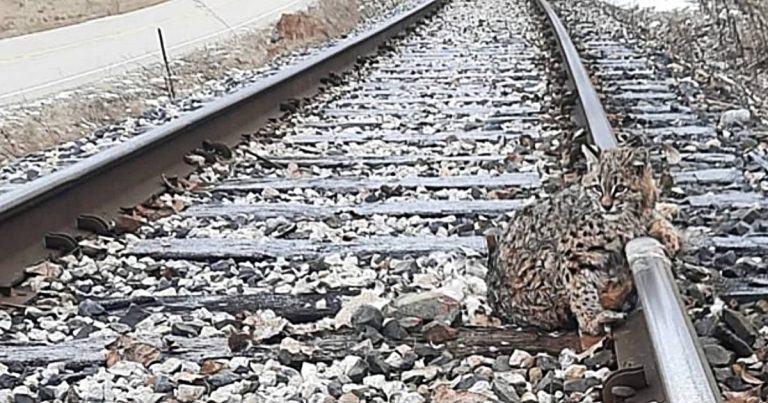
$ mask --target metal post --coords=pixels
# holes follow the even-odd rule
[[[172,79],[172,75],[169,64],[165,47],[162,31],[159,27],[157,30],[161,49],[166,71],[167,77],[167,86],[170,96],[171,100],[175,99],[175,92]]]

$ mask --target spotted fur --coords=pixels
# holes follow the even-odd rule
[[[667,239],[657,234],[673,254],[679,247],[679,241],[671,225],[653,211],[657,197],[648,150],[640,148],[621,148],[603,153],[599,159],[586,151],[589,169],[580,184],[572,185],[547,199],[524,208],[515,215],[507,231],[490,250],[487,280],[489,301],[497,316],[507,322],[532,325],[551,330],[577,325],[582,332],[593,335],[601,334],[605,325],[621,319],[623,315],[619,310],[634,287],[623,250],[626,243],[635,237],[647,235],[652,226],[665,228]]]

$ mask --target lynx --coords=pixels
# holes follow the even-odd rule
[[[680,249],[680,239],[671,224],[654,210],[658,192],[654,183],[648,150],[641,148],[620,148],[604,152],[598,157],[584,147],[588,169],[581,182],[561,190],[550,198],[522,209],[511,222],[507,231],[495,245],[489,243],[489,268],[487,276],[489,302],[501,320],[523,325],[532,325],[549,330],[572,327],[575,321],[582,333],[597,335],[602,333],[605,325],[619,321],[625,316],[620,310],[634,287],[624,253],[625,244],[637,236],[651,235],[662,241],[670,254]]]

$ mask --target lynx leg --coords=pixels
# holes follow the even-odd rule
[[[662,243],[670,256],[676,255],[681,250],[681,239],[679,234],[672,224],[665,218],[658,215],[649,227],[648,233],[651,237],[655,238]]]
[[[570,304],[571,311],[575,316],[578,321],[580,332],[591,335],[600,335],[603,331],[603,325],[619,322],[625,318],[625,313],[605,309],[601,304],[597,283],[594,278],[594,275],[587,270],[574,274],[569,284]]]

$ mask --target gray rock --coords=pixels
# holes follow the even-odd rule
[[[353,313],[351,320],[352,325],[359,327],[368,326],[377,330],[381,330],[384,317],[381,311],[377,308],[370,305],[362,305]]]
[[[268,387],[272,387],[276,386],[278,382],[277,377],[277,373],[271,370],[267,370],[260,374],[258,380],[260,385],[263,385]]]
[[[758,208],[751,208],[745,213],[741,216],[741,220],[749,224],[753,224],[756,220],[760,218],[760,212]]]
[[[723,347],[717,344],[708,344],[703,346],[703,350],[710,365],[715,366],[727,366],[733,363],[734,358],[734,354]]]
[[[532,356],[527,351],[521,350],[514,350],[512,354],[509,359],[509,366],[518,368],[522,367],[528,367],[529,363],[533,364]]]
[[[724,383],[725,381],[728,377],[733,375],[732,369],[729,367],[716,367],[712,369],[716,380],[721,383]]]
[[[209,377],[208,381],[212,386],[218,388],[238,381],[242,378],[233,372],[224,370],[217,373]]]
[[[419,359],[419,355],[414,351],[408,351],[402,355],[402,363],[398,369],[404,370],[408,370],[413,368],[415,364]]]
[[[603,367],[607,367],[612,365],[614,361],[614,356],[613,351],[609,350],[602,350],[589,357],[585,358],[583,362],[588,368],[597,369]]]
[[[493,370],[498,372],[509,371],[511,368],[509,364],[509,356],[507,355],[502,355],[496,357],[493,364],[492,363],[492,368]]]
[[[518,402],[520,398],[518,393],[523,393],[526,389],[528,382],[522,374],[508,371],[495,373],[492,385],[493,390],[499,398],[506,402]]]
[[[104,307],[100,304],[90,299],[86,299],[79,304],[78,309],[78,314],[82,316],[86,316],[90,317],[102,315],[106,312]]]
[[[580,379],[573,379],[565,381],[563,387],[563,391],[566,393],[580,392],[582,393],[586,392],[590,388],[599,385],[601,383],[598,379],[592,378],[584,378]]]
[[[176,336],[185,337],[197,337],[200,331],[200,327],[198,326],[188,324],[184,323],[172,323],[172,329],[171,333]]]
[[[391,368],[381,356],[379,353],[374,351],[366,354],[365,360],[372,375],[373,374],[382,374],[387,375],[391,372]]]
[[[407,294],[394,301],[393,305],[396,311],[397,317],[416,317],[426,322],[436,320],[449,325],[453,323],[460,315],[461,306],[459,302],[452,298],[439,292],[432,291],[428,292]]]
[[[407,331],[400,325],[399,321],[394,319],[390,319],[385,322],[381,331],[382,335],[390,339],[397,340],[401,340],[407,337],[408,335]]]
[[[357,383],[361,382],[363,378],[367,375],[368,370],[368,366],[365,361],[361,358],[356,356],[347,356],[342,362],[344,369],[345,375],[349,377],[353,382]]]
[[[697,333],[701,337],[711,337],[714,333],[715,328],[719,322],[718,316],[714,315],[709,315],[695,321],[694,327]]]
[[[120,318],[119,322],[128,326],[132,329],[140,322],[148,316],[150,315],[150,312],[135,304],[131,304],[128,309],[126,313]]]
[[[749,224],[742,221],[740,221],[734,225],[730,232],[734,234],[734,235],[738,235],[742,236],[748,233],[752,230],[752,228]]]
[[[153,388],[156,393],[169,393],[174,390],[175,386],[172,380],[168,377],[164,375],[157,375],[154,380]]]
[[[211,270],[214,271],[224,271],[229,270],[230,267],[232,267],[236,266],[236,263],[232,260],[220,260],[210,265]]]
[[[13,403],[35,403],[36,399],[32,397],[32,396],[25,393],[15,393],[13,397]]]
[[[536,366],[540,367],[544,372],[556,369],[559,369],[560,365],[557,359],[548,355],[540,355],[536,357]]]
[[[557,391],[562,391],[564,386],[563,384],[563,380],[555,377],[555,371],[548,371],[545,375],[539,382],[536,386],[535,391],[544,391],[549,393],[553,393]]]
[[[434,379],[439,373],[440,369],[432,365],[422,368],[405,371],[401,374],[401,380],[404,382],[412,382],[418,385],[424,382],[428,382]]]
[[[476,376],[472,374],[473,375],[464,375],[454,387],[453,389],[458,390],[467,390],[473,386],[477,382],[481,379]]]
[[[343,384],[339,381],[335,379],[334,379],[327,385],[328,391],[329,394],[335,398],[337,398],[343,394],[343,389],[342,391]]]
[[[413,351],[417,356],[429,359],[438,357],[442,354],[439,350],[432,346],[427,344],[419,344],[415,346]]]
[[[715,327],[713,336],[725,347],[737,354],[740,357],[748,357],[752,355],[754,351],[749,344],[734,333],[721,324]]]
[[[743,381],[741,377],[733,375],[735,376],[730,376],[726,378],[724,383],[731,391],[740,392],[752,387]]]
[[[492,390],[501,401],[505,403],[517,403],[521,402],[520,397],[514,388],[507,384],[501,383],[494,380],[492,384]]]
[[[384,338],[380,332],[374,328],[366,325],[367,326],[363,326],[362,332],[360,335],[361,338],[370,340],[374,345],[376,345],[384,340]]]
[[[750,344],[754,342],[757,331],[751,323],[740,313],[731,309],[723,309],[722,316],[723,320],[738,337]]]
[[[41,401],[48,401],[55,400],[56,398],[56,391],[53,387],[43,386],[38,389],[38,399]]]

